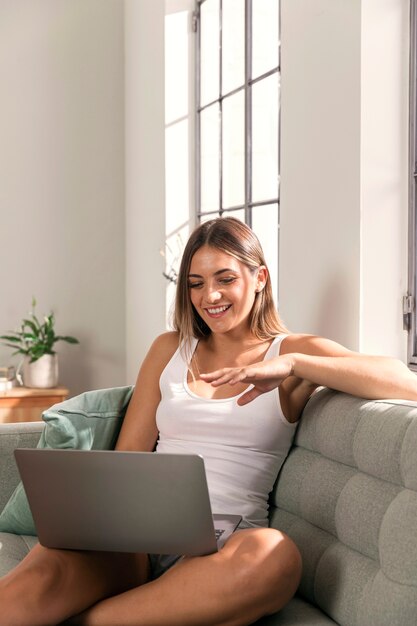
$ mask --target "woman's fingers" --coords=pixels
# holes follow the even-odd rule
[[[228,383],[232,385],[243,381],[248,379],[248,373],[246,368],[224,368],[226,369],[218,370],[213,372],[200,374],[201,378],[206,382],[210,382],[214,386],[219,386],[223,384]]]
[[[279,386],[283,380],[292,374],[292,363],[288,358],[278,357],[277,358],[251,365],[246,367],[234,368],[224,368],[208,373],[201,374],[201,379],[215,387],[227,384],[233,385],[240,382],[244,382],[255,385],[250,389],[241,395],[237,402],[242,406],[250,402],[262,394],[270,391]]]
[[[237,403],[240,407],[247,404],[252,401],[263,393],[263,391],[261,391],[255,387],[253,387],[248,391],[238,398]]]
[[[241,406],[247,404],[262,394],[269,391],[278,386],[283,378],[275,373],[267,372],[264,364],[256,364],[250,367],[238,368],[225,368],[208,373],[201,374],[201,378],[215,387],[227,384],[233,385],[240,382],[246,382],[255,386],[248,390],[236,401]]]

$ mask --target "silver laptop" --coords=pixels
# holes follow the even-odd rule
[[[114,451],[91,451],[36,449],[15,449],[15,457],[32,513],[40,543],[49,548],[190,555],[202,555],[216,552],[240,523],[241,517],[234,515],[212,515],[203,458],[199,455]]]

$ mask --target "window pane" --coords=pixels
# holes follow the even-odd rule
[[[189,121],[185,119],[166,128],[165,133],[165,179],[166,191],[165,196],[166,200],[166,229],[168,233],[176,230],[179,224],[186,223],[189,218],[190,202],[189,143]]]
[[[245,0],[223,0],[222,9],[222,94],[225,94],[238,87],[244,85],[245,51]]]
[[[278,198],[278,187],[279,183],[278,170],[278,121],[279,117],[278,86],[278,73],[259,81],[252,86],[252,201],[258,201]]]
[[[219,97],[219,71],[220,55],[219,51],[220,37],[220,17],[219,0],[207,0],[201,5],[200,22],[200,29],[201,42],[200,55],[200,102],[201,106],[213,101]]]
[[[245,174],[244,157],[244,92],[242,91],[227,98],[223,102],[223,113],[222,118],[223,122],[223,197],[222,202],[224,208],[239,205],[244,203],[245,193],[244,172]]]
[[[204,109],[200,114],[201,144],[201,211],[218,210],[219,206],[219,179],[219,161],[220,157],[219,150],[219,139],[220,135],[219,118],[219,106],[217,103]]]
[[[190,69],[188,36],[189,20],[188,12],[182,11],[183,12],[172,13],[165,16],[165,120],[166,124],[185,116],[189,114],[189,95]]]
[[[256,77],[278,66],[279,62],[279,4],[278,0],[257,0],[253,1],[252,22],[253,51],[252,60],[252,78]]]
[[[252,227],[262,246],[269,271],[275,302],[277,305],[278,281],[278,204],[272,204],[270,205],[252,207]]]

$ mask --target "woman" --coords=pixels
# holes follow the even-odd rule
[[[0,581],[0,602],[4,626],[31,626],[55,624],[76,615],[68,623],[102,626],[155,625],[240,625],[253,623],[262,616],[279,610],[292,597],[300,581],[301,563],[297,548],[285,534],[267,527],[267,499],[277,473],[288,452],[301,411],[317,386],[323,385],[367,398],[397,397],[417,399],[417,380],[401,362],[387,358],[358,355],[334,342],[314,336],[288,333],[275,310],[268,272],[259,242],[248,227],[233,218],[220,218],[202,224],[192,233],[185,250],[179,274],[175,314],[175,332],[163,334],[156,339],[143,363],[117,444],[117,449],[169,452],[192,452],[204,455],[213,512],[242,514],[244,522],[216,555],[188,558],[59,551],[36,546],[15,570]]]

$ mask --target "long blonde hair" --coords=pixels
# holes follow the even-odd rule
[[[255,272],[261,265],[266,266],[263,250],[254,232],[244,222],[232,217],[214,219],[200,224],[192,233],[186,245],[182,258],[178,276],[174,316],[174,327],[180,334],[180,345],[188,345],[192,337],[200,339],[208,336],[211,332],[208,326],[199,315],[191,303],[189,292],[188,278],[192,257],[202,246],[207,245],[222,251],[232,256],[244,264],[251,272]],[[254,336],[263,341],[271,339],[282,333],[288,332],[279,315],[274,303],[269,273],[264,289],[256,294],[254,303],[250,315],[250,329]]]

